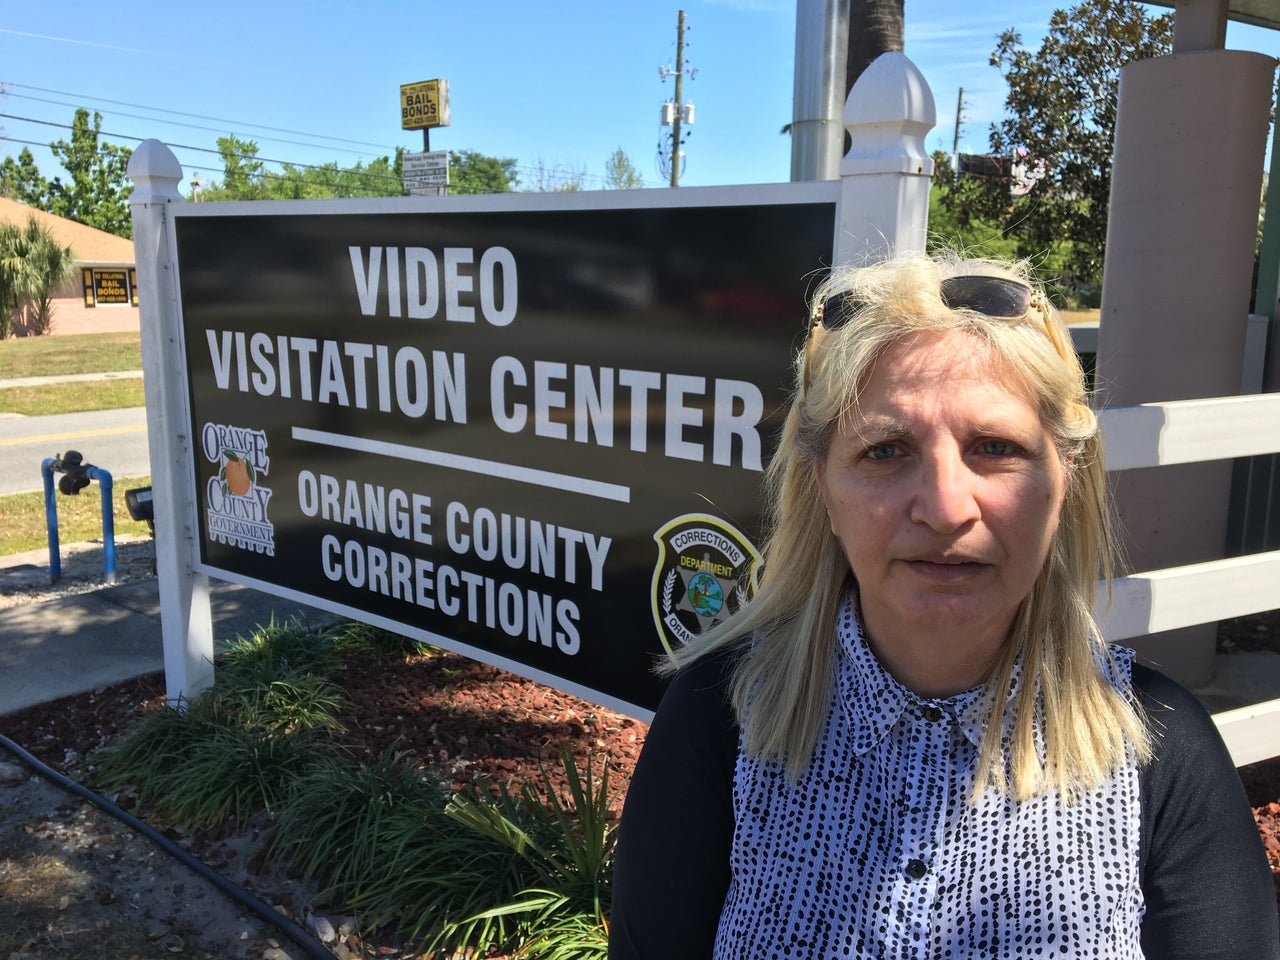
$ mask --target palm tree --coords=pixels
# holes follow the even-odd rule
[[[77,270],[77,260],[71,246],[63,246],[33,218],[29,216],[25,232],[28,249],[27,263],[28,279],[27,293],[32,305],[35,333],[48,334],[51,328],[53,316],[53,295],[57,289],[73,277]]]
[[[31,215],[23,229],[11,224],[0,225],[0,338],[7,336],[11,329],[13,315],[19,307],[25,306],[28,314],[28,332],[39,335],[50,333],[53,316],[53,296],[58,287],[73,277],[78,266],[71,246],[63,246]]]
[[[8,338],[11,328],[13,315],[21,301],[19,292],[22,286],[23,264],[19,254],[22,237],[21,231],[14,223],[0,223],[0,339]]]

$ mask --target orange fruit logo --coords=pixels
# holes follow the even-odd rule
[[[245,496],[252,486],[255,478],[253,468],[249,461],[238,456],[233,450],[223,450],[223,463],[218,477],[222,482],[224,494],[230,493],[236,496]]]

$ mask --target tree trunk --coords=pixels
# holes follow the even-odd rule
[[[845,91],[846,96],[868,65],[883,53],[890,51],[902,52],[904,48],[904,0],[850,0]]]

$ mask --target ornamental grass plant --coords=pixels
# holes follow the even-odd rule
[[[423,949],[568,960],[605,957],[614,839],[608,770],[589,761],[582,771],[567,750],[560,758],[567,790],[560,796],[548,771],[513,795],[505,787],[478,783],[462,793],[451,790],[449,773],[393,748],[363,762],[337,743],[345,697],[338,681],[346,658],[357,656],[390,660],[431,654],[431,647],[387,631],[359,624],[312,626],[297,620],[275,622],[234,640],[218,658],[213,688],[191,701],[153,710],[95,757],[99,787],[134,792],[142,805],[183,827],[199,828],[270,815],[262,849],[267,859],[321,888],[318,899],[361,917],[365,929],[387,928]]]
[[[464,943],[480,941],[496,921],[513,922],[521,954],[563,960],[602,956],[607,949],[607,920],[610,908],[613,853],[616,841],[615,825],[608,813],[616,797],[610,792],[607,763],[598,776],[589,757],[584,775],[568,751],[560,756],[570,795],[562,801],[544,769],[540,788],[526,783],[514,799],[502,786],[473,796],[457,793],[451,799],[445,813],[455,821],[500,844],[514,855],[518,873],[532,881],[502,903],[465,919],[451,928]]]
[[[287,863],[306,880],[319,882],[327,895],[358,913],[368,927],[393,926],[407,937],[428,947],[442,943],[454,929],[454,922],[502,903],[521,888],[521,878],[513,869],[512,859],[501,845],[472,834],[445,815],[450,788],[411,757],[390,750],[369,763],[352,764],[343,757],[332,756],[301,780],[268,838],[269,856]],[[491,925],[482,947],[509,939],[515,926],[500,922]]]
[[[286,733],[240,723],[237,717],[220,709],[216,697],[209,693],[189,703],[153,710],[95,758],[97,787],[115,790],[135,789],[139,800],[167,819],[198,829],[229,821],[242,826],[258,813],[278,807],[315,758],[318,739],[309,732]]]

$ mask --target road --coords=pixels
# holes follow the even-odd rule
[[[57,456],[69,450],[79,450],[85,462],[110,472],[113,480],[150,475],[145,407],[42,416],[0,416],[0,495],[43,490],[41,464],[45,458]]]

